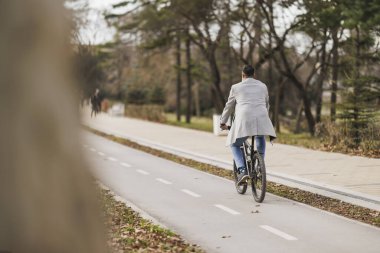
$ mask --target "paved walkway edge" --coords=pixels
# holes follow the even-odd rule
[[[353,191],[339,187],[319,183],[301,178],[279,173],[274,173],[267,170],[268,180],[270,181],[314,193],[346,202],[375,210],[380,212],[380,198],[370,195]],[[179,156],[200,162],[217,166],[225,169],[232,170],[232,161],[219,160],[211,157],[170,146],[157,143],[141,138],[137,138],[121,132],[93,126],[94,125],[83,124],[86,126],[107,134],[113,135],[119,138],[127,139],[136,143]]]
[[[113,196],[116,201],[119,201],[123,203],[134,211],[140,214],[141,217],[151,222],[156,225],[166,229],[170,229],[169,228],[157,219],[152,216],[140,208],[130,201],[126,199],[117,193],[115,191],[104,184],[99,180],[97,180],[97,185],[98,183],[99,187],[110,192]]]

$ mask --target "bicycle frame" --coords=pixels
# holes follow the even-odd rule
[[[248,139],[245,141],[244,142],[242,146],[242,150],[245,162],[246,167],[247,169],[248,175],[251,179],[253,176],[253,170],[255,164],[253,164],[253,166],[251,166],[247,163],[251,162],[251,163],[256,161],[253,158],[254,154],[258,151],[256,150],[254,150],[255,140],[255,136],[251,136],[251,144],[247,141]],[[231,126],[234,121],[235,117],[235,115],[232,115],[231,120]],[[247,154],[249,154],[249,158],[247,160]]]
[[[254,154],[255,154],[256,150],[254,150],[255,138],[253,135],[251,138],[251,143],[250,143],[247,141],[246,140],[243,144],[243,152],[245,163],[249,177],[251,178],[253,177],[253,173],[252,168],[254,168],[254,164],[253,163],[251,167],[249,163],[255,162],[253,158]]]
[[[235,162],[234,163],[234,167],[233,171],[235,179],[235,185],[236,189],[239,194],[245,194],[249,181],[251,182],[251,185],[253,196],[256,202],[260,203],[264,201],[266,190],[266,171],[265,164],[263,159],[254,146],[255,144],[255,136],[251,136],[251,142],[247,140],[243,142],[242,146],[240,148],[242,152],[246,167],[249,180],[243,184],[238,184],[237,182],[238,174]],[[257,161],[257,166],[255,165]]]

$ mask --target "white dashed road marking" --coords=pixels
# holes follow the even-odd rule
[[[270,232],[287,240],[293,241],[298,240],[298,239],[294,237],[279,230],[267,225],[261,225],[260,227]]]
[[[136,170],[138,173],[146,175],[149,175],[149,173],[143,170],[137,169],[139,170]]]
[[[172,182],[170,182],[161,178],[156,178],[156,180],[160,182],[168,185],[172,184]]]
[[[293,241],[298,240],[297,238],[279,230],[270,226],[266,225],[260,225],[261,228],[270,232],[286,240]],[[219,204],[215,204],[214,206],[232,215],[238,215],[241,214],[237,211],[223,205]],[[181,189],[181,191],[191,196],[196,198],[200,198],[202,196],[198,194],[187,189]],[[93,152],[97,152],[99,156],[105,156],[105,154],[99,151],[99,152],[94,148],[90,148],[89,146],[84,144],[83,147],[87,148]],[[173,183],[164,179],[160,178],[156,178],[155,180],[164,184],[169,185],[173,184]],[[146,171],[137,168],[136,172],[137,172],[144,175],[149,175],[150,173]],[[123,162],[120,162],[120,165],[124,167],[131,167],[131,165],[127,163]],[[107,157],[107,159],[114,162],[118,161],[116,158],[112,157]]]
[[[200,198],[198,197],[202,197],[200,195],[191,191],[186,189],[182,189],[181,191],[193,197]]]
[[[131,165],[123,162],[119,164],[123,166],[126,167],[131,167]]]
[[[220,209],[233,215],[239,215],[240,213],[232,209],[225,206],[219,204],[215,204],[214,206]]]
[[[108,157],[108,160],[115,162],[117,161],[117,159],[113,157]]]

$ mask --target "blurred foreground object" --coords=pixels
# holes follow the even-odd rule
[[[95,196],[95,187],[82,159],[79,143],[78,105],[69,69],[69,33],[66,13],[62,1],[40,0],[25,1],[17,0],[8,1],[0,1],[0,176],[0,251],[38,253],[48,252],[93,253],[106,251],[102,225]]]

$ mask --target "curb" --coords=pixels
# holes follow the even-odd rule
[[[147,220],[151,222],[155,225],[159,226],[166,229],[170,229],[167,226],[162,223],[157,219],[152,216],[148,213],[140,208],[136,205],[130,201],[126,199],[119,194],[115,192],[115,191],[104,184],[101,181],[97,180],[97,185],[98,183],[99,187],[105,190],[108,190],[113,196],[116,201],[119,201],[123,203],[134,211],[138,213],[139,213],[142,218]]]

